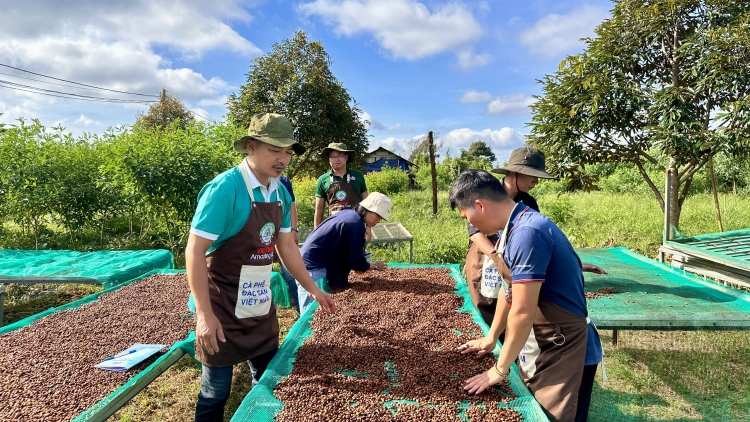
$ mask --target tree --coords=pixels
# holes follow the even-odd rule
[[[545,76],[542,81],[544,93],[532,107],[531,142],[546,153],[552,168],[574,179],[585,174],[585,165],[609,162],[627,162],[636,166],[664,210],[665,202],[658,181],[652,180],[645,168],[647,162],[674,174],[669,220],[677,228],[681,209],[695,175],[717,152],[737,153],[747,147],[750,133],[750,69],[747,58],[750,54],[750,3],[730,0],[618,0],[611,17],[596,28],[596,38],[586,40],[586,51],[563,61],[555,74]]]
[[[140,112],[137,115],[135,124],[147,128],[159,128],[163,129],[169,127],[173,121],[177,121],[178,128],[185,129],[193,119],[192,114],[180,101],[176,95],[171,95],[163,88],[159,97],[159,101],[153,104],[149,108],[148,113],[144,114]]]
[[[239,93],[230,95],[227,102],[230,121],[246,129],[252,116],[258,113],[274,112],[286,116],[297,128],[297,136],[301,143],[307,147],[307,152],[293,161],[290,176],[298,174],[317,176],[328,168],[328,162],[319,158],[320,153],[330,142],[342,142],[356,152],[354,166],[360,165],[363,155],[367,152],[369,145],[365,123],[359,117],[361,110],[342,85],[330,71],[331,60],[320,41],[310,42],[305,31],[296,31],[294,37],[275,44],[271,52],[255,59],[247,76],[247,83],[241,86]]]
[[[496,157],[490,146],[488,146],[483,140],[479,140],[474,142],[470,145],[468,150],[461,150],[461,158],[465,159],[470,157],[481,158],[485,159],[491,163],[496,162]]]
[[[412,140],[407,143],[407,147],[409,153],[408,160],[411,162],[416,164],[421,167],[425,165],[429,167],[429,151],[428,147],[429,143],[427,137],[426,137],[420,141],[416,141]],[[436,152],[443,147],[443,142],[436,139],[434,139],[435,154],[436,162],[440,155]]]

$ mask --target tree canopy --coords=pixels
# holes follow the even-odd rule
[[[670,222],[678,227],[681,208],[695,174],[719,152],[734,154],[744,152],[750,140],[750,18],[750,3],[728,0],[617,0],[610,18],[596,28],[596,37],[585,40],[586,48],[583,53],[566,58],[555,73],[542,78],[543,94],[533,106],[530,141],[546,153],[551,168],[575,179],[585,175],[585,165],[609,162],[628,162],[636,166],[663,208],[665,204],[659,180],[652,180],[645,168],[647,163],[663,170],[671,169],[674,177],[670,208]]]
[[[342,142],[356,152],[352,166],[361,166],[363,155],[367,152],[369,144],[365,122],[359,118],[361,111],[356,102],[330,71],[331,60],[320,41],[310,42],[305,31],[296,31],[294,37],[275,44],[271,52],[255,59],[247,76],[247,83],[241,86],[238,94],[229,95],[227,105],[231,122],[246,129],[252,116],[259,113],[275,112],[288,117],[297,130],[298,139],[308,149],[303,155],[295,158],[291,166],[290,176],[301,174],[315,177],[324,172],[329,166],[328,161],[320,159],[320,153],[330,142]]]
[[[461,158],[481,158],[493,163],[496,161],[496,157],[491,147],[481,140],[479,140],[474,142],[469,146],[468,150],[461,150]]]
[[[136,125],[148,128],[164,128],[169,127],[174,121],[180,129],[185,129],[193,119],[192,114],[179,99],[176,95],[171,95],[163,88],[159,97],[159,101],[151,105],[147,113],[143,113],[139,112],[136,118]]]

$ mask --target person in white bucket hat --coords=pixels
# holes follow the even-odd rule
[[[330,287],[343,288],[349,285],[348,278],[350,271],[364,272],[370,270],[384,270],[388,265],[383,261],[370,261],[365,251],[366,241],[365,236],[366,228],[371,228],[381,221],[389,218],[392,202],[385,194],[373,192],[353,209],[339,211],[325,219],[308,237],[302,247],[301,252],[306,267],[313,280],[318,281],[325,278]],[[298,301],[302,315],[312,303],[309,293],[298,283]]]

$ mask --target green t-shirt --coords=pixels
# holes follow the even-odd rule
[[[239,232],[247,221],[250,214],[251,204],[246,185],[239,167],[235,167],[222,173],[203,187],[198,196],[198,205],[191,224],[190,233],[214,241],[208,251],[212,251]],[[272,180],[268,190],[259,183],[251,171],[250,178],[252,182],[254,201],[259,202],[276,202],[280,196],[282,204],[282,220],[279,232],[289,232],[291,228],[291,220],[290,213],[292,201],[288,192],[278,180]],[[266,191],[269,198],[266,200]]]
[[[347,171],[350,176],[350,182],[359,202],[362,200],[362,193],[367,191],[366,181],[362,172],[352,169],[347,169]],[[333,171],[332,169],[319,177],[316,184],[316,197],[325,199],[327,201],[328,196],[327,192],[331,184],[331,176]],[[346,176],[343,177],[333,176],[334,181],[346,181]]]

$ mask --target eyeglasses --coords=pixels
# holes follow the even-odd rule
[[[347,156],[344,154],[331,154],[330,156],[329,154],[329,159],[332,160],[337,160],[345,158]]]

